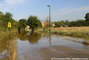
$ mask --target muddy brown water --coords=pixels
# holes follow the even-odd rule
[[[48,36],[48,35],[41,33],[43,34],[33,33],[23,33],[16,35],[19,37],[14,40],[10,40],[4,41],[5,40],[0,40],[0,60],[50,60],[52,58],[67,58],[65,57],[71,58],[75,58],[73,57],[78,58],[89,58],[89,45],[82,44],[83,40],[84,42],[85,40],[81,38],[79,38],[65,37],[53,35],[51,37],[51,41]]]

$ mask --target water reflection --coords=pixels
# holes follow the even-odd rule
[[[49,36],[49,44],[51,48],[51,36]]]
[[[83,42],[78,39],[70,38],[66,37],[62,37],[58,36],[59,37],[55,36],[49,37],[50,36],[46,33],[41,33],[43,34],[37,33],[29,33],[31,34],[25,33],[22,33],[18,34],[18,38],[21,40],[16,39],[10,40],[0,40],[0,60],[16,60],[17,56],[17,52],[19,57],[19,55],[23,56],[21,55],[26,56],[30,56],[30,53],[28,52],[32,52],[34,49],[36,52],[36,49],[42,48],[50,46],[60,46],[60,45],[69,47],[79,49],[84,49],[85,51],[89,51],[89,45],[85,45],[81,43]],[[88,42],[89,44],[89,40],[85,40]],[[17,44],[18,41],[18,45]],[[16,51],[18,50],[18,52]],[[18,46],[18,49],[17,48]]]
[[[51,42],[53,41],[51,41],[52,37],[51,39],[52,36],[49,36],[49,33],[43,32],[42,35],[42,37],[48,38],[47,39],[49,43],[50,48],[52,44]]]
[[[40,41],[41,35],[42,34],[37,33],[33,33],[35,32],[31,33],[28,35],[28,39],[31,44],[38,43],[39,39]]]
[[[4,40],[0,40],[0,59],[3,60],[16,60],[17,52],[17,41],[15,40],[6,40],[6,41]]]
[[[34,43],[38,43],[38,39],[39,41],[41,37],[41,34],[34,32],[30,32],[32,33],[22,33],[18,34],[18,38],[23,41],[27,41],[28,39],[29,43],[34,44]]]
[[[23,32],[23,33],[18,34],[18,38],[23,41],[27,40],[28,33]]]
[[[8,45],[8,41],[6,40],[7,41],[3,40],[0,40],[0,54],[6,50],[8,46],[6,45]]]

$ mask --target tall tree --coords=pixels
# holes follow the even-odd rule
[[[5,17],[10,18],[12,18],[12,14],[8,12],[6,12],[5,15]]]
[[[20,19],[19,21],[20,27],[26,27],[27,23],[26,19]]]
[[[35,28],[40,27],[42,26],[40,20],[35,16],[30,16],[27,21],[27,23],[30,27],[32,30],[33,32]]]

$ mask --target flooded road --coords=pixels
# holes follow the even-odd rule
[[[89,45],[86,45],[81,42],[85,41],[84,39],[76,38],[69,37],[65,37],[53,35],[52,34],[51,39],[50,41],[48,35],[41,33],[43,34],[38,33],[40,34],[36,33],[28,33],[30,34],[26,33],[20,33],[22,34],[18,34],[17,38],[10,41],[10,40],[5,41],[1,40],[0,41],[0,60],[50,60],[52,58],[64,58],[62,57],[67,58],[65,57],[71,58],[75,57],[80,58],[89,58]]]

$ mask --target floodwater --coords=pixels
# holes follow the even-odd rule
[[[86,45],[81,42],[86,41],[85,39],[80,38],[64,37],[60,36],[52,35],[50,39],[49,40],[49,36],[47,34],[39,33],[21,33],[19,34],[18,34],[16,39],[10,40],[5,40],[7,41],[1,40],[0,41],[0,60],[49,60],[54,57],[54,58],[58,57],[57,58],[65,57],[64,58],[68,57],[72,57],[85,58],[89,58],[89,45]]]

